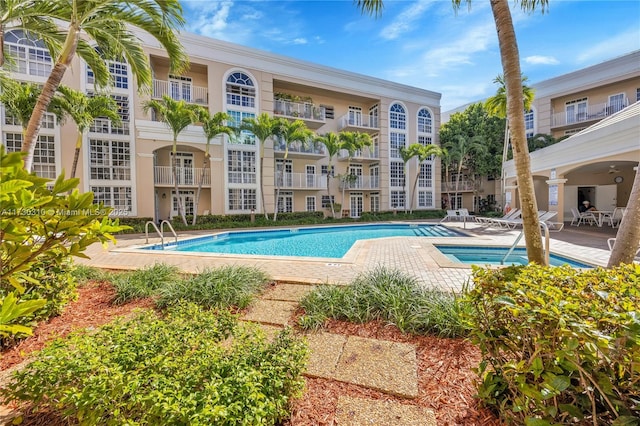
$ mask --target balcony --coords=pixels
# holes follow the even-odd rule
[[[178,167],[177,171],[178,185],[181,186],[198,186],[202,178],[202,185],[207,187],[211,185],[210,172],[209,168],[205,172],[203,177],[202,173],[203,169],[201,168]],[[174,186],[173,171],[171,166],[154,166],[154,184],[161,186]]]
[[[357,178],[353,180],[345,181],[340,179],[339,189],[355,190],[375,190],[379,189],[379,180],[380,180],[378,176],[357,176]]]
[[[300,119],[311,129],[317,129],[326,123],[325,108],[306,102],[292,102],[278,99],[274,99],[274,115],[292,119]]]
[[[363,115],[359,114],[349,113],[342,116],[338,119],[338,131],[355,131],[374,134],[379,132],[379,120],[377,116],[371,115]]]
[[[575,112],[571,112],[567,111],[559,113],[553,114],[552,119],[552,128],[577,125],[578,124],[598,121],[615,113],[621,110],[629,105],[628,99],[626,98],[620,102],[614,103],[605,103],[590,105],[584,108],[577,107]]]
[[[364,149],[358,150],[349,158],[349,153],[347,150],[343,150],[339,151],[338,156],[338,161],[358,161],[362,162],[367,161],[375,161],[379,160],[379,152],[377,147],[365,147]]]
[[[315,144],[311,143],[306,145],[301,142],[295,142],[290,144],[288,150],[288,156],[293,157],[323,156],[327,155],[326,154],[326,149],[324,145],[320,144]],[[286,144],[280,141],[274,141],[274,147],[275,155],[280,157],[284,155],[286,148]]]
[[[200,105],[208,105],[208,89],[205,87],[194,86],[185,82],[172,81],[168,81],[153,79],[153,87],[152,98],[157,99],[161,99],[164,95],[168,95],[173,99],[178,101],[183,100],[188,103],[192,103]]]
[[[458,184],[458,192],[466,192],[473,191],[477,190],[479,186],[479,182],[474,181],[470,180],[461,180]],[[442,182],[442,192],[447,192],[451,193],[456,192],[456,182]]]
[[[326,175],[299,173],[285,173],[280,180],[280,189],[306,189],[317,190],[326,189]],[[274,185],[278,186],[277,178],[274,178]]]

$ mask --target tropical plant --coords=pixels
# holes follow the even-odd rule
[[[632,264],[634,260],[636,251],[640,245],[640,226],[637,225],[640,223],[640,169],[637,169],[634,181],[627,205],[627,212],[623,217],[616,235],[616,239],[608,263],[608,267],[612,267],[619,266],[623,264]]]
[[[559,142],[561,140],[565,138],[557,139],[551,135],[539,133],[534,135],[528,139],[528,147],[530,152],[532,152],[552,145]]]
[[[496,26],[507,97],[507,116],[511,131],[511,138],[517,177],[520,203],[522,209],[523,229],[529,261],[544,265],[545,261],[540,231],[534,185],[530,162],[525,128],[520,60],[517,42],[508,0],[491,0],[490,5]],[[382,0],[357,0],[357,6],[363,11],[377,16],[381,14],[383,5]],[[548,5],[549,0],[520,0],[519,4],[524,11],[531,12],[540,7],[543,13]],[[454,9],[458,10],[463,2],[471,5],[471,0],[452,0]]]
[[[437,156],[440,157],[444,151],[439,147],[432,144],[424,145],[416,143],[409,146],[409,150],[412,150],[415,155],[411,156],[417,158],[417,165],[416,174],[414,182],[412,191],[409,195],[409,199],[410,213],[413,213],[413,202],[414,204],[416,190],[420,176],[421,167],[422,163],[428,160],[433,156]]]
[[[467,138],[461,135],[456,135],[455,137],[442,143],[446,148],[449,155],[457,168],[457,172],[455,189],[454,193],[457,198],[459,191],[459,186],[462,174],[462,169],[471,167],[469,163],[473,155],[482,155],[487,149],[484,142],[484,138],[478,137]]]
[[[326,180],[327,194],[329,198],[330,206],[333,218],[335,218],[335,213],[334,204],[330,189],[330,181],[333,176],[332,169],[333,171],[333,160],[339,152],[341,148],[341,145],[339,137],[335,132],[328,132],[323,135],[315,137],[316,142],[323,144],[327,150],[328,160],[327,173]]]
[[[407,212],[409,207],[410,199],[406,190],[407,182],[409,175],[407,165],[417,154],[416,149],[410,149],[410,147],[402,146],[399,150],[400,156],[403,162],[403,172],[404,176],[403,183],[403,191],[405,195],[404,209],[405,213]]]
[[[229,114],[222,112],[217,112],[212,116],[207,109],[201,107],[198,111],[199,116],[198,120],[202,125],[203,132],[207,141],[206,143],[202,170],[198,185],[194,207],[194,212],[192,220],[192,225],[196,224],[198,209],[203,181],[205,177],[208,165],[210,165],[210,144],[212,139],[225,134],[232,138],[235,134],[235,130],[225,123],[232,118]]]
[[[346,151],[348,156],[347,163],[347,169],[342,177],[343,184],[342,187],[342,201],[341,199],[342,206],[345,206],[344,200],[346,187],[350,185],[354,179],[349,172],[349,168],[352,159],[356,152],[368,146],[371,146],[373,142],[369,134],[358,132],[343,131],[338,134],[338,138],[340,142],[340,149]]]
[[[71,172],[71,178],[75,177],[79,156],[82,146],[84,133],[94,122],[98,117],[104,117],[110,120],[115,127],[121,125],[121,118],[117,111],[118,106],[114,99],[110,96],[98,94],[89,96],[82,92],[70,88],[66,86],[60,85],[57,91],[61,94],[60,101],[61,107],[65,112],[75,123],[78,129],[74,157]]]
[[[150,88],[152,77],[148,54],[143,50],[141,40],[135,33],[135,28],[149,34],[168,52],[171,72],[179,72],[188,66],[188,59],[178,39],[177,31],[184,23],[181,6],[179,0],[106,0],[98,2],[94,0],[2,0],[2,29],[6,30],[14,26],[25,30],[35,38],[43,39],[55,64],[45,83],[28,125],[22,150],[27,153],[25,160],[25,169],[31,171],[36,140],[44,114],[73,59],[77,55],[86,62],[93,72],[96,85],[105,86],[111,81],[107,61],[124,59],[137,79],[138,87],[142,90]],[[66,33],[58,28],[55,23],[68,24]]]
[[[179,134],[189,126],[198,121],[198,112],[199,106],[188,104],[183,100],[176,101],[168,95],[164,95],[161,100],[153,99],[145,102],[143,107],[145,114],[151,110],[155,113],[157,118],[168,126],[172,133],[173,142],[172,149],[172,170],[174,185],[175,196],[177,201],[178,211],[182,219],[185,226],[188,225],[181,197],[179,191],[177,151],[177,141]]]
[[[4,106],[6,115],[12,117],[21,125],[23,140],[26,134],[27,126],[41,92],[41,88],[36,83],[23,83],[13,79],[0,79],[0,101]],[[49,105],[47,112],[52,113],[56,116],[57,121],[62,121],[65,113],[59,102],[60,97],[56,96]]]
[[[265,219],[269,219],[265,203],[264,190],[264,146],[267,140],[274,138],[277,132],[277,126],[278,120],[271,117],[266,113],[262,113],[257,116],[258,117],[244,118],[242,123],[237,123],[239,126],[239,130],[249,132],[253,134],[259,143],[260,171],[260,198]]]
[[[312,140],[313,133],[307,127],[305,123],[301,120],[290,121],[283,118],[281,119],[276,119],[276,137],[280,139],[284,144],[285,150],[283,161],[280,165],[280,170],[277,170],[278,163],[276,163],[276,200],[274,210],[274,215],[273,220],[276,221],[280,206],[279,198],[281,183],[284,179],[284,170],[283,168],[288,156],[289,147],[294,143],[299,143],[303,146],[307,146]],[[281,207],[284,209],[284,205]]]

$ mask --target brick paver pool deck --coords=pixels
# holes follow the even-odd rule
[[[434,248],[434,244],[501,246],[510,246],[520,231],[481,227],[473,223],[464,224],[453,222],[445,225],[468,233],[468,237],[435,238],[431,237],[395,237],[358,241],[342,259],[321,259],[288,257],[189,253],[170,251],[142,252],[131,248],[145,244],[145,236],[119,236],[117,245],[110,245],[107,250],[97,243],[85,252],[92,259],[78,259],[78,263],[111,269],[136,269],[161,262],[177,266],[185,272],[194,273],[204,269],[226,265],[247,265],[259,267],[275,280],[316,284],[328,283],[335,284],[346,284],[359,274],[379,266],[397,268],[416,277],[423,285],[458,291],[468,280],[471,270],[469,265],[455,264]],[[551,233],[551,251],[580,261],[605,266],[609,256],[605,239],[615,235],[615,229],[593,230],[584,227],[580,229],[569,228],[559,233]],[[179,233],[180,238],[212,234],[217,231],[202,231],[198,232]],[[158,237],[150,239],[150,243],[160,242]]]

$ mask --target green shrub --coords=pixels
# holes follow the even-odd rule
[[[469,292],[466,300],[470,307],[468,319],[472,328],[471,337],[482,351],[482,362],[477,370],[481,378],[477,394],[483,403],[497,410],[504,420],[518,424],[537,425],[566,424],[637,424],[640,416],[640,265],[629,265],[618,268],[578,271],[568,267],[543,267],[532,265],[524,267],[512,267],[499,270],[473,269],[475,288]]]
[[[163,307],[173,305],[181,301],[189,301],[205,307],[223,308],[235,306],[241,309],[249,305],[255,296],[269,281],[269,277],[258,268],[241,266],[225,266],[220,268],[208,269],[200,273],[181,280],[174,280],[163,285],[157,292],[158,296],[157,305]]]
[[[178,267],[158,263],[153,266],[130,272],[126,272],[112,275],[111,282],[117,292],[113,302],[117,304],[126,303],[133,300],[150,297],[156,294],[158,289],[169,286],[173,283],[181,280]]]
[[[433,334],[444,337],[455,337],[464,335],[466,330],[461,317],[462,304],[456,294],[435,289],[421,287],[414,278],[400,271],[379,267],[371,271],[361,274],[347,286],[325,286],[319,287],[309,294],[300,302],[306,314],[300,319],[300,326],[307,329],[321,327],[327,318],[331,318],[359,323],[375,320],[383,320],[395,325],[403,332],[418,334]]]
[[[98,268],[85,265],[75,265],[71,272],[72,276],[76,279],[79,285],[85,284],[90,281],[105,281],[110,279],[111,275],[108,271]]]
[[[84,424],[120,425],[124,424],[171,425],[274,425],[288,418],[290,400],[300,394],[304,383],[301,375],[305,367],[307,347],[287,330],[280,332],[270,344],[256,324],[237,323],[237,318],[225,311],[218,312],[202,310],[193,304],[185,304],[170,310],[163,320],[148,312],[128,322],[120,321],[105,326],[96,333],[80,333],[66,339],[59,339],[40,352],[32,362],[20,372],[14,374],[12,386],[3,387],[2,394],[7,398],[33,402],[39,408],[61,412],[67,419]]]

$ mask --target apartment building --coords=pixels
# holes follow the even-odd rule
[[[122,124],[117,127],[107,119],[97,119],[85,137],[78,172],[82,190],[95,192],[95,199],[115,208],[116,214],[164,219],[177,215],[178,203],[182,203],[188,215],[194,212],[197,187],[203,187],[197,209],[199,214],[263,213],[259,187],[264,186],[264,200],[268,213],[274,212],[276,188],[280,187],[279,211],[330,211],[326,174],[333,173],[331,193],[345,215],[356,217],[367,211],[403,209],[407,201],[406,190],[419,172],[418,188],[412,197],[414,209],[440,209],[440,175],[438,159],[404,165],[398,149],[413,143],[436,144],[440,118],[439,93],[299,60],[188,33],[181,34],[181,40],[190,57],[190,69],[179,76],[170,73],[167,53],[147,35],[140,33],[154,74],[151,93],[139,93],[127,63],[110,62],[113,80],[109,93],[118,103]],[[273,116],[302,121],[316,133],[358,131],[370,134],[374,144],[350,157],[343,151],[333,161],[333,170],[328,169],[329,158],[323,145],[290,145],[286,159],[282,141],[269,141],[265,144],[263,170],[260,170],[260,147],[252,134],[244,133],[238,138],[219,137],[211,142],[211,164],[204,164],[205,138],[199,125],[190,126],[179,135],[177,156],[179,193],[175,194],[172,170],[172,135],[167,126],[143,109],[144,101],[165,95],[207,108],[210,112],[227,111],[235,124],[264,112]],[[50,178],[71,167],[75,143],[76,127],[70,120],[59,126],[48,114],[38,141],[34,171]],[[9,30],[5,36],[6,49],[18,58],[12,70],[12,77],[24,81],[43,82],[51,69],[52,61],[43,43],[32,39],[21,30]],[[91,70],[76,57],[62,84],[96,94]],[[1,120],[2,141],[9,150],[18,150],[22,144],[19,124],[3,110]],[[340,175],[355,176],[344,183],[344,202]],[[276,186],[276,170],[285,172]]]
[[[531,110],[524,115],[528,138],[539,133],[552,135],[556,139],[569,137],[555,145],[530,153],[538,206],[542,210],[557,210],[559,219],[571,217],[570,207],[576,207],[586,198],[600,208],[608,210],[626,206],[632,186],[634,174],[640,160],[640,118],[636,102],[640,101],[640,51],[634,51],[626,55],[534,84],[535,96]],[[479,198],[490,197],[503,207],[507,203],[512,207],[517,207],[517,187],[514,162],[508,160],[505,164],[506,178],[506,192],[503,200],[500,180],[489,180],[485,177],[463,179],[457,202],[464,207],[475,209]],[[452,113],[465,110],[466,106],[442,114],[444,123]],[[442,182],[443,194],[453,185]]]

